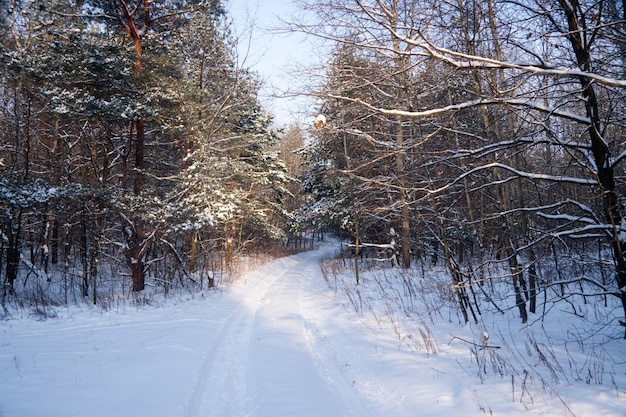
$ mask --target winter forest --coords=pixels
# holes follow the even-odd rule
[[[316,241],[337,238],[341,243],[340,255],[321,261],[329,286],[338,272],[350,275],[350,300],[359,311],[358,290],[372,271],[386,271],[404,282],[403,292],[418,299],[419,288],[433,288],[462,324],[479,323],[482,314],[513,313],[520,324],[552,320],[552,309],[582,317],[593,315],[588,331],[602,330],[618,341],[626,334],[626,6],[618,0],[442,0],[298,0],[301,13],[284,19],[282,31],[302,33],[319,40],[321,65],[298,71],[304,87],[288,93],[309,98],[310,112],[289,126],[277,126],[259,99],[260,77],[245,66],[224,0],[0,0],[0,318],[28,309],[47,317],[54,306],[82,304],[109,308],[120,300],[149,305],[154,298],[229,285],[250,258],[276,257],[311,249]]]

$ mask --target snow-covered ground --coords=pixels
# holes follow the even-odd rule
[[[523,326],[511,315],[481,317],[481,325],[461,325],[455,316],[433,311],[410,315],[392,294],[365,274],[361,285],[351,287],[349,278],[333,277],[329,288],[320,271],[319,260],[336,248],[329,244],[321,249],[276,260],[246,275],[231,287],[196,295],[188,300],[169,301],[161,307],[125,307],[110,311],[82,311],[75,307],[57,310],[58,317],[44,321],[16,317],[0,322],[0,417],[92,416],[224,416],[362,416],[538,416],[617,417],[626,415],[626,358],[623,340],[608,341],[597,333],[588,335],[560,319]],[[560,338],[569,333],[573,343]]]

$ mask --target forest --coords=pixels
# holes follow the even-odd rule
[[[325,64],[306,70],[307,90],[298,92],[315,101],[309,119],[322,115],[321,121],[277,129],[258,98],[260,79],[242,64],[226,10],[221,0],[0,0],[0,267],[2,310],[42,304],[105,303],[130,294],[139,301],[148,288],[165,293],[213,286],[229,279],[239,258],[256,253],[278,254],[305,248],[305,239],[330,234],[340,237],[358,285],[360,270],[368,265],[412,271],[444,266],[450,278],[446,289],[467,323],[481,314],[477,293],[499,310],[515,308],[522,323],[560,303],[577,313],[579,304],[596,303],[605,310],[606,325],[626,336],[626,219],[624,171],[626,152],[626,8],[618,0],[478,1],[383,0],[299,1],[303,13],[290,19],[285,30],[308,34],[324,42]],[[506,297],[495,296],[494,286],[510,289]]]
[[[2,41],[1,60],[2,82],[2,122],[0,200],[2,207],[2,242],[0,247],[4,301],[8,295],[28,304],[34,296],[61,303],[80,298],[93,300],[128,290],[139,294],[148,283],[167,292],[170,287],[213,285],[217,275],[229,269],[240,252],[265,242],[284,242],[289,218],[284,203],[289,197],[287,169],[274,146],[279,136],[270,127],[273,118],[262,109],[257,98],[259,83],[255,74],[239,66],[235,43],[223,4],[218,1],[120,1],[2,1]],[[56,280],[59,293],[50,295],[47,283]]]

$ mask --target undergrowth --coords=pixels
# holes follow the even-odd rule
[[[458,355],[459,349],[469,352],[469,359],[457,360],[458,367],[482,384],[494,380],[501,382],[510,381],[511,401],[518,402],[528,409],[538,407],[546,396],[561,404],[565,415],[575,415],[569,403],[559,392],[574,381],[592,385],[610,384],[619,396],[626,394],[615,382],[616,365],[623,365],[624,361],[615,355],[621,350],[613,348],[622,334],[611,323],[615,322],[612,312],[620,309],[616,306],[607,308],[607,299],[602,297],[565,297],[549,289],[543,292],[537,312],[530,315],[528,323],[522,323],[517,312],[516,301],[509,281],[495,277],[492,281],[487,274],[477,286],[489,286],[489,292],[477,287],[473,301],[478,312],[477,319],[464,322],[449,272],[444,267],[420,265],[408,270],[390,267],[381,263],[364,261],[359,264],[359,284],[355,279],[353,260],[336,257],[323,259],[320,265],[325,280],[340,302],[380,328],[389,330],[395,336],[398,348],[407,349],[427,357],[435,355]]]
[[[202,272],[169,271],[160,270],[158,275],[150,270],[146,271],[145,289],[140,292],[133,292],[130,283],[130,277],[123,267],[116,263],[102,264],[95,284],[89,279],[85,280],[80,272],[67,266],[61,266],[57,269],[52,268],[45,273],[32,268],[16,280],[12,289],[6,284],[0,285],[0,319],[8,319],[15,316],[25,316],[41,320],[57,318],[59,309],[68,306],[77,306],[83,309],[106,311],[123,309],[127,307],[139,308],[148,307],[157,307],[168,301],[185,300],[200,296],[206,291],[217,291],[235,282],[247,272],[256,269],[283,254],[255,252],[242,255],[234,259],[227,267],[222,264],[216,264]],[[185,279],[179,279],[181,273],[185,275]]]

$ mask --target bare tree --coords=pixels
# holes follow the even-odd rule
[[[397,189],[415,196],[414,205],[424,206],[434,198],[441,202],[433,211],[459,214],[459,224],[469,222],[486,250],[493,240],[494,256],[507,262],[521,319],[527,320],[526,302],[533,312],[536,308],[538,254],[567,240],[569,245],[585,247],[585,242],[595,239],[610,245],[616,278],[611,291],[603,283],[595,281],[596,288],[618,297],[626,315],[626,268],[622,247],[623,191],[616,172],[621,172],[625,145],[621,139],[624,113],[619,104],[626,86],[623,61],[611,59],[612,54],[623,57],[620,34],[623,10],[613,2],[551,1],[547,2],[482,2],[468,1],[423,3],[376,0],[310,5],[309,10],[320,16],[315,28],[300,21],[298,28],[339,43],[353,46],[404,64],[395,66],[415,72],[436,71],[457,74],[469,81],[445,100],[419,101],[422,106],[414,106],[395,91],[395,100],[380,100],[380,93],[390,93],[384,78],[362,78],[363,95],[325,91],[326,99],[356,106],[368,112],[362,117],[379,117],[410,121],[422,128],[422,140],[426,138],[424,126],[431,125],[432,139],[452,138],[454,142],[434,153],[430,161],[423,160],[416,166],[431,167],[428,180],[397,185]],[[395,147],[391,155],[429,147],[413,143]],[[379,181],[370,175],[358,177],[371,185]],[[462,278],[455,285],[471,286],[471,279]],[[399,137],[408,138],[407,131],[395,130]],[[408,94],[416,96],[420,90],[413,86]],[[465,209],[460,211],[459,201],[466,201]],[[408,18],[393,20],[399,14]]]

